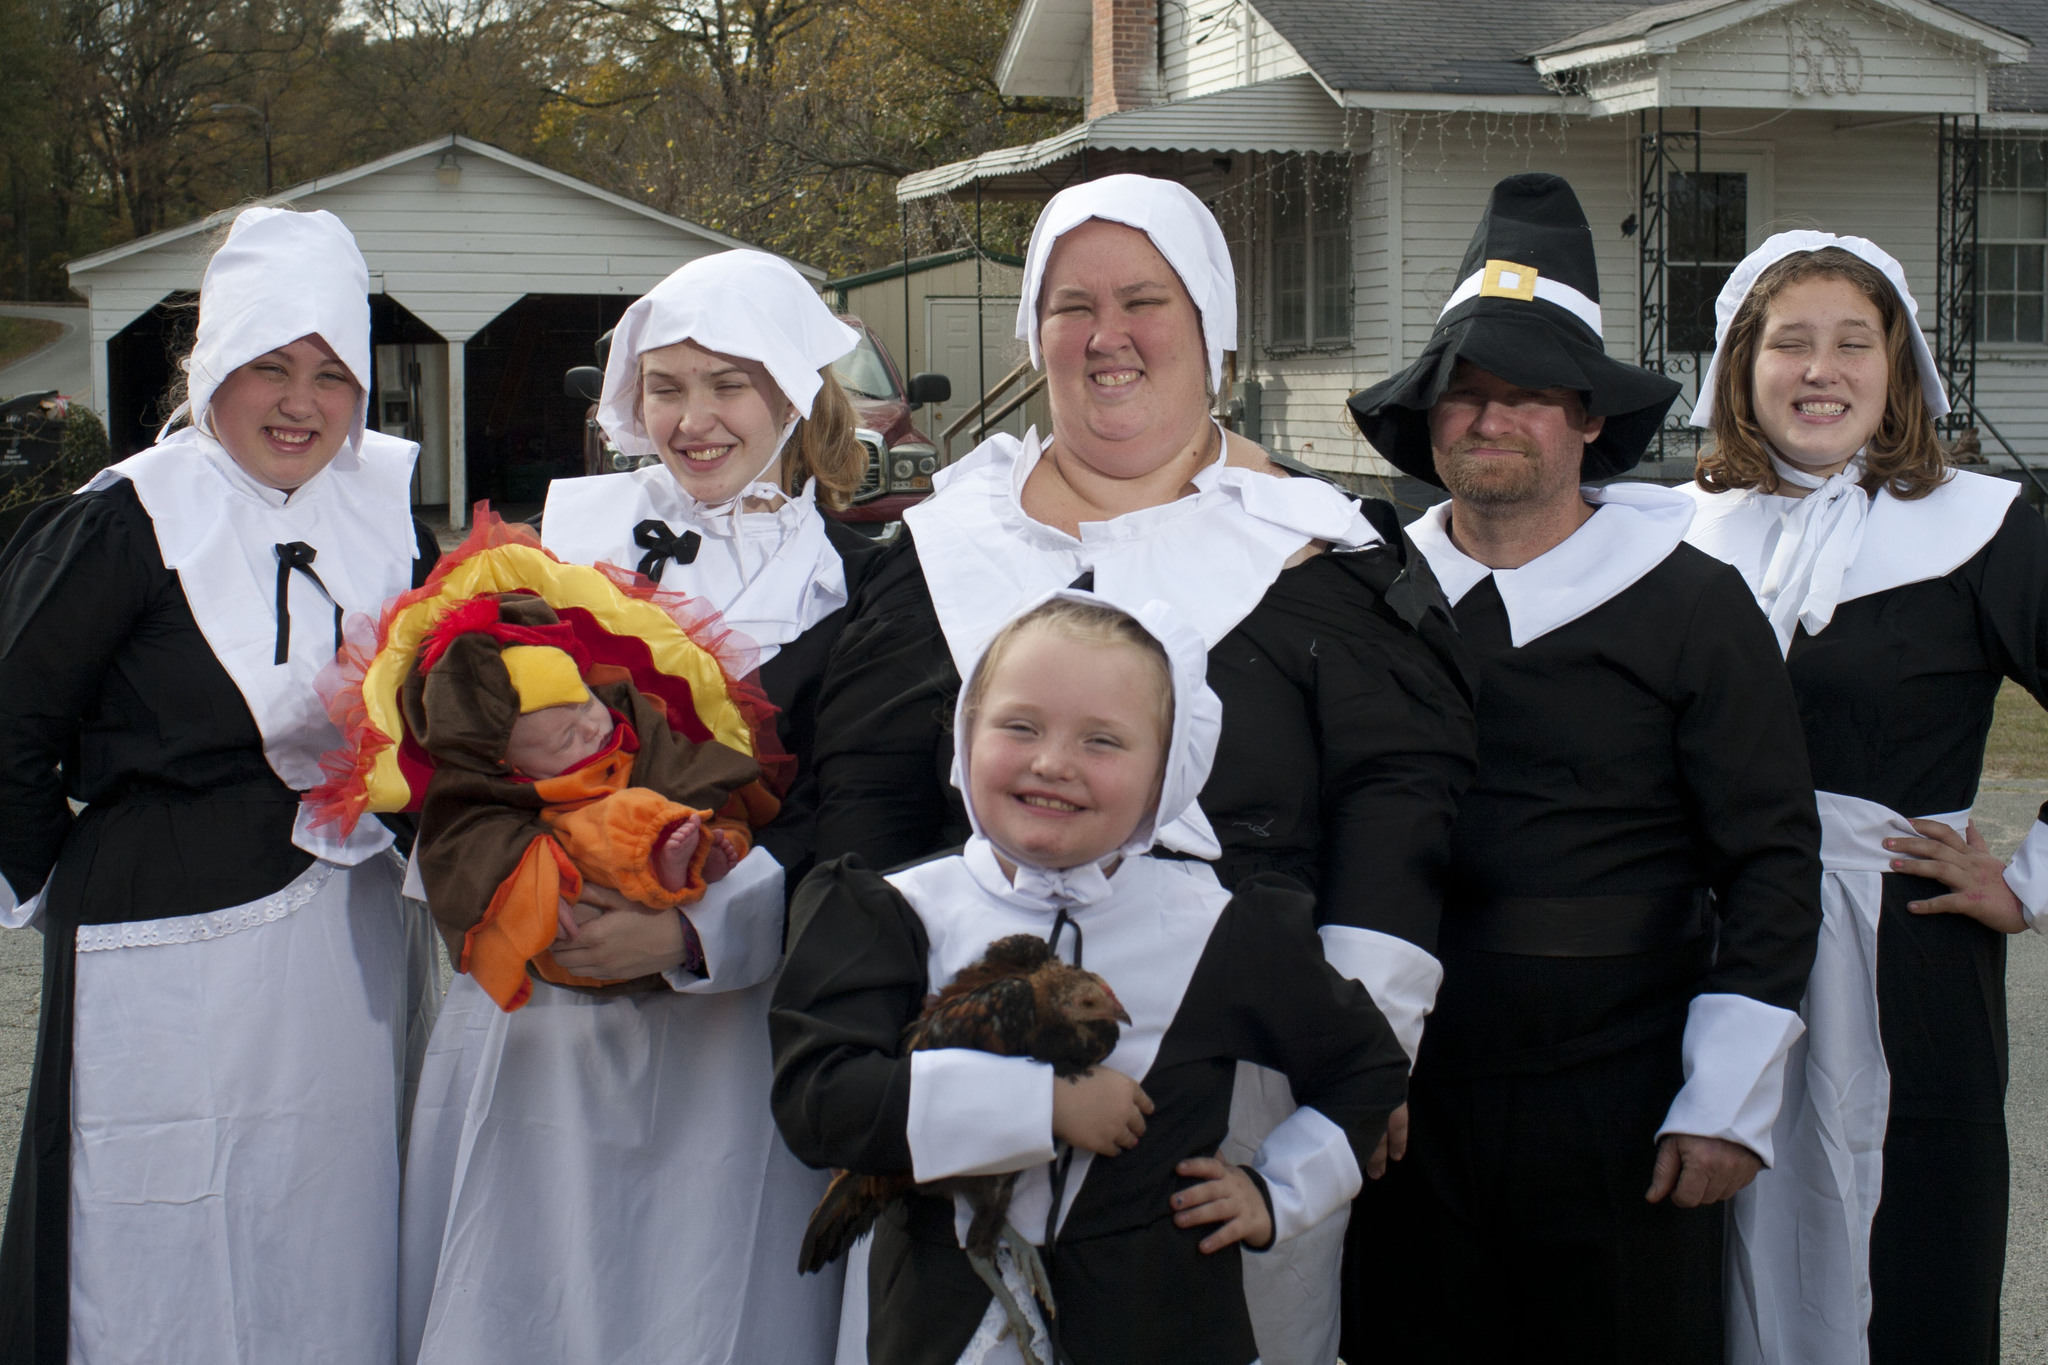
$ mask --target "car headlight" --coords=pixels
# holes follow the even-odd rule
[[[914,474],[914,465],[912,460],[905,458],[899,458],[894,463],[893,470],[897,479],[908,479]]]
[[[920,473],[929,474],[935,470],[936,464],[936,455],[928,455],[919,459],[917,467]]]

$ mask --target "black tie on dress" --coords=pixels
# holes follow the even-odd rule
[[[633,535],[634,543],[647,551],[638,563],[638,572],[659,585],[670,561],[685,565],[693,563],[703,539],[696,531],[688,531],[678,538],[664,521],[651,518],[636,524]]]
[[[278,572],[276,586],[276,614],[277,622],[274,664],[281,665],[289,661],[290,625],[288,600],[290,575],[295,570],[304,574],[334,606],[334,647],[338,654],[340,646],[343,612],[312,566],[317,556],[317,550],[304,542],[277,543],[274,548],[278,558]]]

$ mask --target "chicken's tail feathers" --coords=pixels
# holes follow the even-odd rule
[[[883,1201],[877,1198],[871,1182],[853,1172],[841,1170],[835,1174],[819,1204],[810,1217],[799,1248],[799,1269],[801,1273],[814,1273],[845,1256],[855,1242],[872,1228]]]

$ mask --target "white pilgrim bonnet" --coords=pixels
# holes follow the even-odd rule
[[[348,370],[362,394],[346,448],[359,450],[367,416],[370,363],[369,277],[366,264],[349,229],[330,212],[253,206],[237,216],[224,243],[209,261],[202,280],[195,342],[186,364],[188,397],[169,421],[188,414],[194,426],[211,433],[209,402],[221,383],[239,367],[308,335],[318,335]],[[171,430],[168,422],[158,440]]]
[[[1901,262],[1868,239],[1807,230],[1776,233],[1736,266],[1716,300],[1715,352],[1699,383],[1699,395],[1690,419],[1693,427],[1711,427],[1715,388],[1730,326],[1746,297],[1764,271],[1784,257],[1835,246],[1877,267],[1891,283],[1911,322],[1910,334],[1925,401],[1931,417],[1940,418],[1951,410],[1941,378],[1926,337],[1917,324],[1917,302],[1910,291]]]
[[[1237,326],[1236,282],[1227,244],[1214,215],[1188,188],[1175,182],[1128,173],[1112,175],[1070,187],[1053,196],[1039,216],[1027,249],[1016,336],[1027,341],[1033,368],[1042,368],[1038,320],[1038,300],[1051,250],[1062,235],[1092,218],[1118,223],[1143,231],[1177,273],[1199,311],[1207,353],[1211,388],[1222,387],[1222,352],[1235,349]]]
[[[1039,869],[1002,850],[1018,870],[1016,888],[1020,893],[1053,901],[1088,904],[1108,893],[1103,868],[1119,858],[1147,853],[1168,827],[1178,824],[1184,837],[1174,842],[1183,850],[1213,860],[1222,851],[1196,801],[1210,774],[1222,726],[1223,704],[1207,683],[1208,650],[1200,634],[1165,601],[1154,599],[1135,609],[1090,591],[1068,588],[1040,595],[1016,614],[1020,617],[1053,600],[1061,599],[1110,607],[1130,616],[1162,645],[1167,656],[1174,704],[1159,801],[1154,811],[1120,848],[1097,864],[1071,869]],[[974,681],[972,673],[962,684],[954,722],[955,747],[952,780],[961,792],[975,836],[990,843],[975,811],[967,778],[969,728],[965,708]],[[1200,837],[1185,837],[1191,826]],[[1205,841],[1206,847],[1185,847]]]
[[[855,348],[860,335],[835,317],[807,280],[788,261],[761,251],[734,249],[703,257],[682,266],[629,307],[612,334],[598,416],[601,426],[622,453],[639,456],[660,454],[638,415],[639,358],[646,352],[689,340],[712,352],[760,362],[798,412],[807,418],[822,383],[818,372]]]

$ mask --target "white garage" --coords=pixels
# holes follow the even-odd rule
[[[689,259],[747,244],[473,140],[452,135],[278,193],[263,202],[332,211],[354,232],[370,269],[374,356],[372,424],[422,444],[413,500],[421,506],[446,506],[452,526],[463,526],[472,501],[486,497],[510,513],[541,502],[549,478],[581,473],[586,404],[563,394],[563,371],[592,362],[592,345],[634,299]],[[117,454],[131,453],[153,440],[175,355],[189,337],[203,267],[237,208],[72,261],[71,287],[89,300],[94,393]],[[795,262],[808,277],[822,282],[824,272]]]

